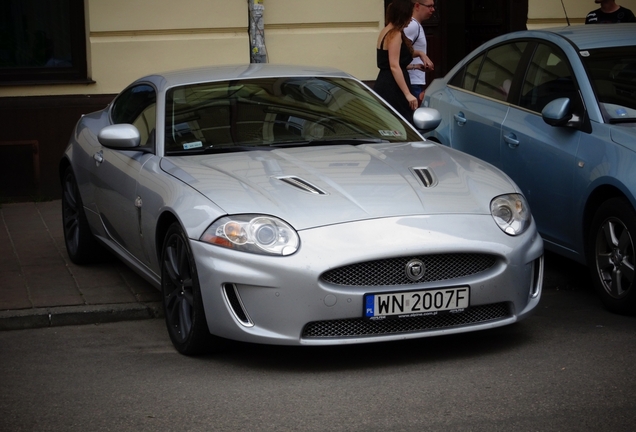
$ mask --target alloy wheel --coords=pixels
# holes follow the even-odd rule
[[[601,226],[597,236],[595,252],[596,269],[604,289],[612,297],[618,299],[623,297],[628,293],[634,282],[634,245],[631,234],[623,222],[619,219],[614,217],[609,217]]]
[[[63,225],[66,242],[66,244],[69,249],[69,253],[74,254],[76,253],[78,248],[80,235],[79,231],[80,219],[78,198],[77,200],[78,192],[73,175],[69,172],[65,177],[62,203],[63,217]]]
[[[194,316],[194,297],[192,272],[187,248],[183,238],[175,232],[168,240],[163,259],[164,275],[163,281],[164,287],[164,299],[166,310],[166,319],[173,335],[180,343],[187,339],[192,329]]]

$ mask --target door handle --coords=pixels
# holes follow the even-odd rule
[[[510,148],[515,148],[519,146],[520,142],[514,133],[509,133],[511,134],[504,135],[503,138]]]
[[[457,123],[459,126],[463,126],[467,121],[463,112],[459,112],[459,113],[454,115],[454,118]]]
[[[98,152],[93,155],[93,159],[95,160],[96,164],[96,166],[99,166],[103,161],[103,154],[100,150],[100,152]]]

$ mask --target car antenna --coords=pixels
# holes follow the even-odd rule
[[[569,25],[570,27],[570,23],[567,13],[564,3],[564,1],[562,0],[561,1],[564,12],[568,27]]]

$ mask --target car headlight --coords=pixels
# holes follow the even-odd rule
[[[279,219],[271,216],[248,214],[222,217],[209,226],[200,238],[201,241],[220,246],[241,251],[263,254],[278,255],[290,255],[296,252],[299,246],[299,238],[297,233],[290,225]]]
[[[519,194],[507,194],[496,197],[492,200],[490,205],[491,213],[499,228],[507,234],[513,236],[519,235],[526,231],[530,224],[531,220],[531,214],[527,203],[523,195]]]

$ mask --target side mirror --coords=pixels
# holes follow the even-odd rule
[[[433,130],[437,128],[441,122],[442,118],[438,110],[432,108],[422,107],[417,109],[416,109],[413,115],[413,122],[416,128],[424,132],[428,132]]]
[[[132,149],[139,147],[141,138],[138,129],[134,126],[130,124],[114,124],[116,125],[111,125],[104,128],[98,133],[98,140],[103,146],[114,149],[126,150],[127,149]]]
[[[572,118],[571,107],[570,109],[571,103],[569,98],[558,98],[548,103],[542,111],[542,117],[545,123],[552,126],[565,126]]]

